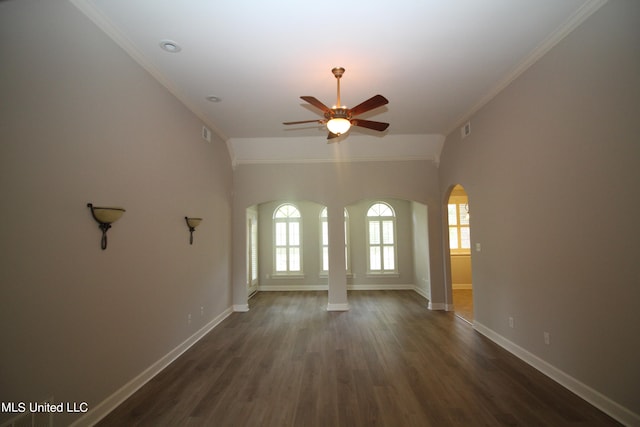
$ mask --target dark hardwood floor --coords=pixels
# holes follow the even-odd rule
[[[451,313],[427,310],[425,300],[413,291],[349,291],[350,312],[326,312],[327,292],[261,292],[250,300],[250,312],[231,315],[177,360],[101,421],[100,426],[496,426],[601,426],[618,425],[615,421],[479,334],[466,322]]]

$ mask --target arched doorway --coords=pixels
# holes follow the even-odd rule
[[[473,292],[471,268],[471,253],[470,220],[468,196],[463,187],[458,184],[452,190],[449,196],[447,208],[448,215],[449,247],[453,304],[456,315],[472,323],[474,319],[473,300]]]

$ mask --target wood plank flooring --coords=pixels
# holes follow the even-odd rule
[[[326,312],[327,292],[261,292],[250,300],[250,312],[233,314],[100,422],[100,426],[466,426],[603,426],[618,425],[615,421],[479,334],[466,322],[451,313],[428,311],[424,298],[411,291],[349,291],[350,312]]]
[[[453,289],[452,291],[455,314],[461,317],[466,320],[470,323],[473,323],[474,319],[473,300],[473,289]]]

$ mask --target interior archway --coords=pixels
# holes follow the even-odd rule
[[[471,254],[471,240],[470,215],[468,195],[463,187],[458,184],[451,190],[447,203],[447,218],[449,249],[449,260],[450,264],[452,293],[455,314],[473,324],[474,317]]]

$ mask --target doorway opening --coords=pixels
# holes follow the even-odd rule
[[[473,291],[471,268],[471,256],[470,219],[468,197],[466,192],[462,186],[458,184],[452,190],[449,196],[448,205],[449,250],[450,258],[452,291],[454,310],[457,315],[472,324],[474,320]]]

